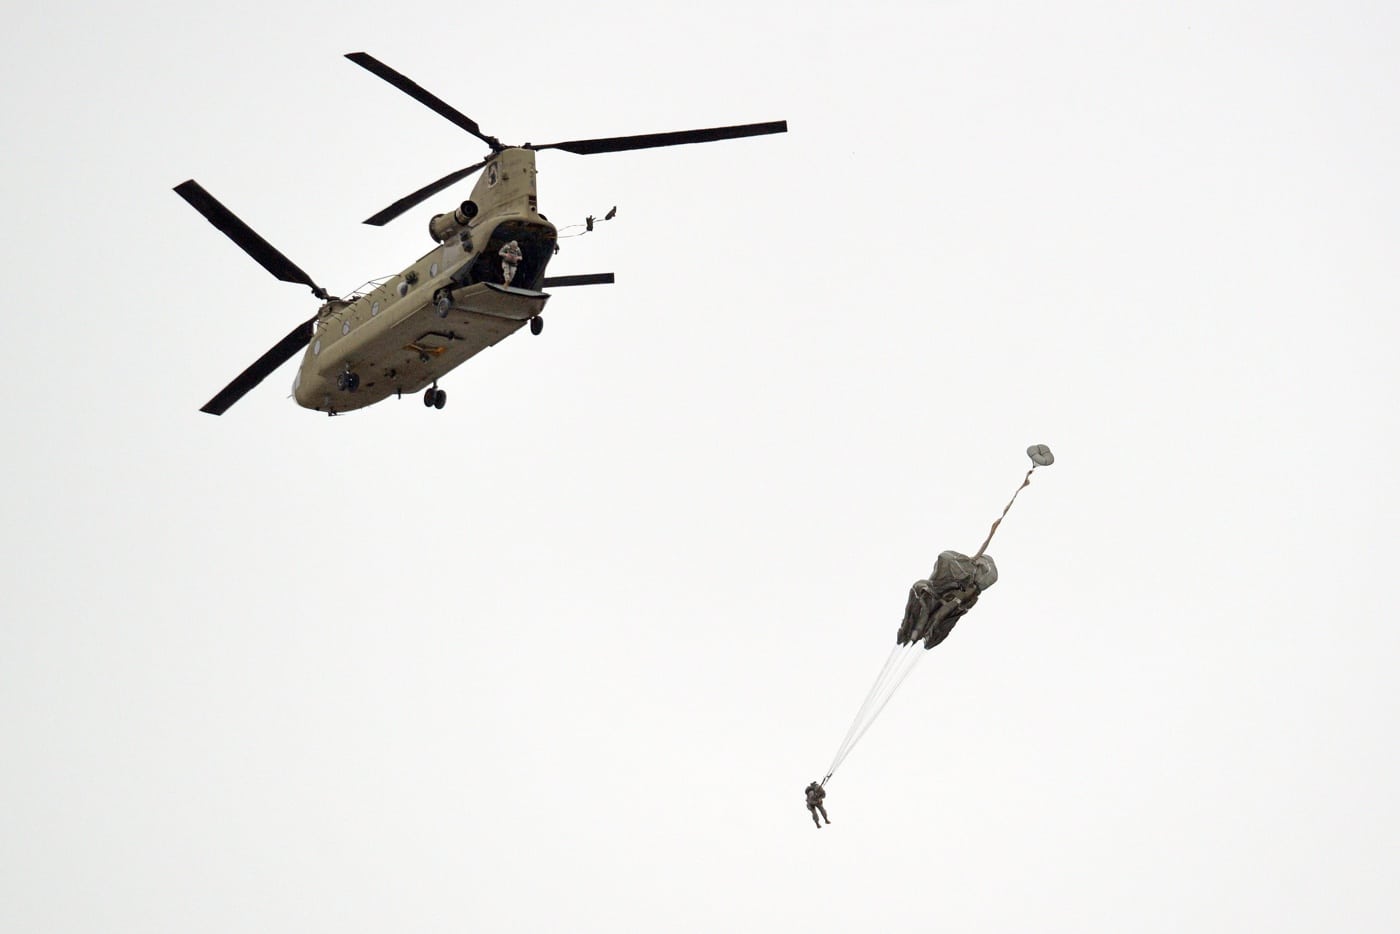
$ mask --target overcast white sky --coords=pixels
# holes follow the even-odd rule
[[[1396,249],[1400,242],[1400,9],[1385,3],[834,3],[236,4],[217,8],[141,1],[117,5],[47,3],[9,10],[0,63],[8,312],[0,320],[7,375],[0,658],[0,929],[8,931],[1390,931],[1400,927],[1396,635],[1388,585],[1396,563]],[[192,176],[334,293],[397,271],[429,248],[425,220],[470,192],[466,182],[381,230],[358,222],[396,198],[483,155],[482,144],[340,56],[361,49],[397,68],[511,143],[788,119],[788,135],[619,155],[540,154],[540,207],[561,227],[618,204],[618,219],[564,245],[550,273],[616,272],[617,285],[557,291],[541,338],[520,333],[450,375],[441,413],[410,399],[329,420],[290,402],[291,364],[219,419],[196,409],[317,305],[305,289],[274,280],[169,190]],[[945,548],[974,551],[1022,476],[1030,442],[1055,449],[992,543],[1002,580],[914,674],[829,785],[830,829],[813,830],[800,791],[825,768],[893,641],[907,589]]]

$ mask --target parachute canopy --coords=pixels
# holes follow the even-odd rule
[[[998,578],[997,568],[992,558],[985,554],[972,558],[953,550],[946,550],[937,557],[934,569],[928,580],[936,591],[942,593],[974,583],[980,592],[995,584]]]
[[[922,639],[927,650],[945,640],[955,624],[976,602],[982,591],[996,583],[998,574],[994,560],[985,553],[995,533],[1022,489],[1029,485],[1035,469],[1053,464],[1054,457],[1047,445],[1033,444],[1026,451],[1033,465],[999,517],[993,523],[987,537],[973,557],[951,550],[940,553],[929,578],[916,581],[910,590],[903,620],[897,635],[897,644],[891,652],[846,734],[820,786],[824,786],[881,712],[917,662],[927,653],[917,651],[915,644]]]
[[[897,635],[897,644],[903,645],[923,639],[927,650],[944,641],[958,620],[975,604],[981,592],[997,581],[997,570],[993,559],[987,554],[970,557],[956,551],[948,550],[941,553],[929,578],[916,581],[910,590],[903,620]]]

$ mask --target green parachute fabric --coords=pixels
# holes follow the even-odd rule
[[[924,654],[917,645],[921,640],[926,651],[945,640],[959,619],[975,604],[983,591],[997,582],[997,567],[985,550],[1022,489],[1028,486],[1036,468],[1053,464],[1055,458],[1047,446],[1038,444],[1026,449],[1032,466],[975,555],[970,556],[951,550],[940,553],[929,578],[916,581],[910,590],[903,620],[896,636],[896,645],[887,658],[837,750],[822,784],[826,783],[864,735]]]

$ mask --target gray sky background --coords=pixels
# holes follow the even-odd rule
[[[444,5],[257,2],[216,9],[141,1],[118,5],[49,3],[10,10],[0,60],[8,312],[0,321],[7,375],[0,691],[0,928],[9,931],[1390,931],[1400,927],[1396,637],[1389,596],[1394,540],[1400,9],[1384,3],[798,3]],[[470,192],[465,183],[381,230],[357,222],[401,195],[484,155],[480,143],[340,56],[361,49],[397,68],[511,143],[788,119],[786,136],[595,157],[540,154],[540,206],[561,228],[618,205],[618,219],[564,244],[551,273],[616,271],[616,286],[558,290],[540,339],[521,333],[449,375],[444,412],[408,399],[332,420],[294,406],[290,364],[220,419],[196,408],[316,307],[306,290],[274,280],[169,190],[192,176],[334,293],[395,272],[427,250],[426,218]],[[919,667],[830,784],[831,828],[813,831],[799,792],[822,773],[892,643],[907,589],[945,548],[974,551],[1022,476],[1028,443],[1047,442],[1060,459],[1025,491],[992,545],[1002,580]]]

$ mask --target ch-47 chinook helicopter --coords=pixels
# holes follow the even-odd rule
[[[192,179],[173,189],[279,280],[306,285],[323,302],[317,314],[294,329],[200,409],[218,416],[299,351],[305,352],[293,384],[294,399],[303,407],[333,414],[361,408],[391,396],[423,391],[424,405],[441,409],[447,394],[436,383],[445,373],[529,323],[532,333],[540,334],[547,288],[613,282],[612,273],[548,277],[545,269],[556,250],[557,230],[538,210],[535,159],[538,150],[557,149],[583,155],[723,140],[786,132],[786,121],[510,147],[483,133],[475,122],[401,74],[361,51],[345,56],[488,144],[490,152],[482,161],[444,176],[365,220],[379,227],[453,184],[484,168],[467,202],[430,220],[429,233],[437,246],[402,272],[378,283],[371,291],[346,298],[332,296]]]

